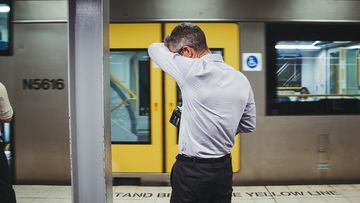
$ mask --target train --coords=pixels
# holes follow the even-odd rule
[[[114,184],[169,185],[170,173],[177,151],[177,128],[169,123],[172,110],[177,106],[181,106],[181,93],[175,82],[148,58],[147,47],[153,42],[160,42],[180,22],[193,22],[204,30],[211,52],[221,54],[225,62],[243,73],[249,80],[253,88],[257,110],[257,127],[254,133],[237,135],[233,152],[234,185],[360,183],[360,138],[359,134],[360,108],[360,24],[360,1],[342,0],[289,1],[281,0],[255,1],[251,0],[229,0],[225,1],[207,0],[189,1],[163,0],[110,0],[109,48],[109,61],[110,79],[109,84],[111,108],[112,167]],[[59,0],[18,1],[11,1],[13,13],[10,17],[11,52],[0,56],[0,80],[6,87],[15,112],[14,120],[3,129],[8,142],[14,184],[54,184],[67,185],[71,183],[70,160],[68,93],[68,50],[67,1]],[[0,22],[5,22],[4,17],[0,14]]]

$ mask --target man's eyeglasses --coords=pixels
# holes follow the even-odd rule
[[[182,53],[184,49],[185,46],[184,46],[180,48],[177,52],[179,55],[182,55]]]

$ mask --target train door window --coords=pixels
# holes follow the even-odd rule
[[[11,34],[11,27],[10,23],[11,13],[11,6],[10,1],[6,0],[0,0],[0,55],[8,55],[10,54]]]
[[[111,88],[110,92],[111,112],[111,125],[112,143],[150,143],[150,66],[149,57],[146,50],[111,50],[110,55],[110,69],[111,79],[110,84]]]
[[[360,86],[359,75],[360,29],[358,24],[309,24],[279,24],[271,24],[267,25],[267,95],[267,115],[317,115],[360,114]]]

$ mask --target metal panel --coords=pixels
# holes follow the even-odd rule
[[[69,41],[68,45],[69,51],[69,97],[70,119],[71,158],[72,174],[72,186],[73,202],[80,203],[87,203],[112,202],[111,148],[109,93],[109,72],[108,68],[109,48],[109,33],[108,0],[74,0],[69,2],[69,20],[68,27]]]
[[[280,21],[322,21],[326,22],[353,21],[360,21],[360,14],[356,11],[360,10],[360,1],[320,0],[311,1],[295,0],[269,0],[265,1],[259,0],[228,0],[224,1],[212,0],[196,0],[198,1],[186,0],[181,1],[173,0],[111,0],[110,16],[111,22],[168,21],[236,21],[257,22]],[[67,21],[67,15],[66,11],[67,1],[61,0],[23,0],[21,1],[14,1],[15,8],[14,19],[15,22],[48,20]]]
[[[24,22],[45,21],[43,20],[50,21],[62,21],[62,22],[67,20],[67,1],[61,0],[54,0],[44,1],[39,0],[37,1],[33,1],[27,0],[29,1],[14,1],[14,15],[13,20],[16,22]]]
[[[176,0],[111,0],[111,22],[130,21],[222,21],[249,21],[257,22],[268,21],[360,21],[360,15],[358,11],[360,8],[360,1],[319,0],[310,1],[298,0],[225,0],[221,1],[217,0],[184,0],[180,1]]]
[[[15,111],[15,146],[16,150],[15,157],[15,175],[17,183],[27,183],[38,184],[42,183],[63,184],[70,182],[69,156],[67,102],[67,93],[66,89],[43,89],[35,90],[23,89],[23,79],[64,79],[65,87],[67,78],[66,41],[66,24],[40,24],[32,25],[28,25],[14,25],[14,56],[0,58],[1,76],[4,74],[6,82],[9,86],[9,95]]]

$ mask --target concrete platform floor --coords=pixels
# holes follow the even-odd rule
[[[250,186],[252,187],[238,186],[234,187],[232,203],[360,203],[360,184],[354,185],[303,185],[281,186]],[[60,186],[14,185],[18,203],[71,203],[71,186]],[[168,203],[171,191],[171,187],[157,187],[135,186],[114,186],[113,189],[114,203]]]

